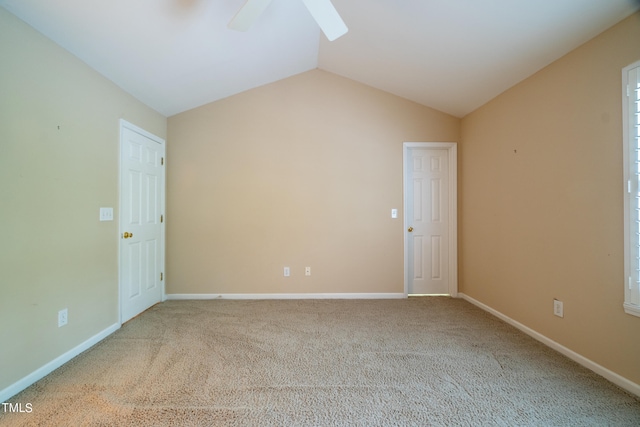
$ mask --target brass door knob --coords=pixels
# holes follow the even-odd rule
[[[123,238],[128,239],[126,238],[131,238],[133,237],[133,233],[125,232],[124,231]]]
[[[412,232],[413,231],[413,227],[409,227],[408,230],[408,232]]]

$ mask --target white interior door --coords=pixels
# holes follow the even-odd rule
[[[456,209],[455,196],[455,145],[432,143],[416,144],[405,146],[405,261],[406,293],[411,294],[457,294],[457,246],[455,242]]]
[[[163,140],[122,120],[121,127],[120,199],[120,318],[123,323],[162,300],[164,296],[163,276],[164,262],[164,199],[165,191],[164,168],[165,144]]]

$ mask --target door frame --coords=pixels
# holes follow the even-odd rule
[[[446,149],[448,154],[449,180],[449,212],[448,219],[450,228],[449,233],[448,245],[449,249],[448,253],[449,277],[449,294],[453,297],[457,297],[458,291],[458,273],[457,226],[457,143],[453,142],[403,142],[403,207],[404,215],[403,220],[404,226],[403,230],[404,240],[404,294],[406,298],[409,294],[408,292],[409,280],[409,253],[408,249],[409,239],[409,234],[407,230],[409,225],[408,199],[411,195],[407,194],[408,188],[409,171],[407,167],[407,161],[411,150],[415,148],[426,149]]]
[[[123,285],[122,272],[122,241],[121,236],[124,231],[122,224],[123,190],[123,168],[122,159],[124,138],[123,137],[124,129],[130,130],[146,137],[162,145],[163,149],[162,155],[164,164],[161,182],[161,196],[160,208],[163,215],[164,219],[161,225],[160,248],[161,252],[161,271],[165,273],[165,257],[166,253],[165,242],[166,210],[165,202],[166,200],[166,141],[159,137],[123,119],[119,119],[119,150],[118,167],[119,171],[118,176],[118,198],[119,202],[118,211],[118,323],[122,326]],[[167,299],[166,294],[166,274],[163,273],[164,276],[161,285],[162,295],[160,300],[164,302]]]

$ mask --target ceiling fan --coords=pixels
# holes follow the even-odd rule
[[[333,5],[330,0],[301,0],[305,5],[322,30],[329,41],[333,41],[346,33],[348,29]],[[253,24],[273,0],[247,0],[228,25],[229,28],[240,31],[247,31]]]

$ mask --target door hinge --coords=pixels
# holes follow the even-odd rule
[[[164,157],[162,157],[161,160],[161,165],[164,165]]]
[[[161,215],[160,220],[161,223],[163,223],[163,215]]]
[[[160,275],[160,279],[162,282],[163,278],[163,272],[161,272]]]

